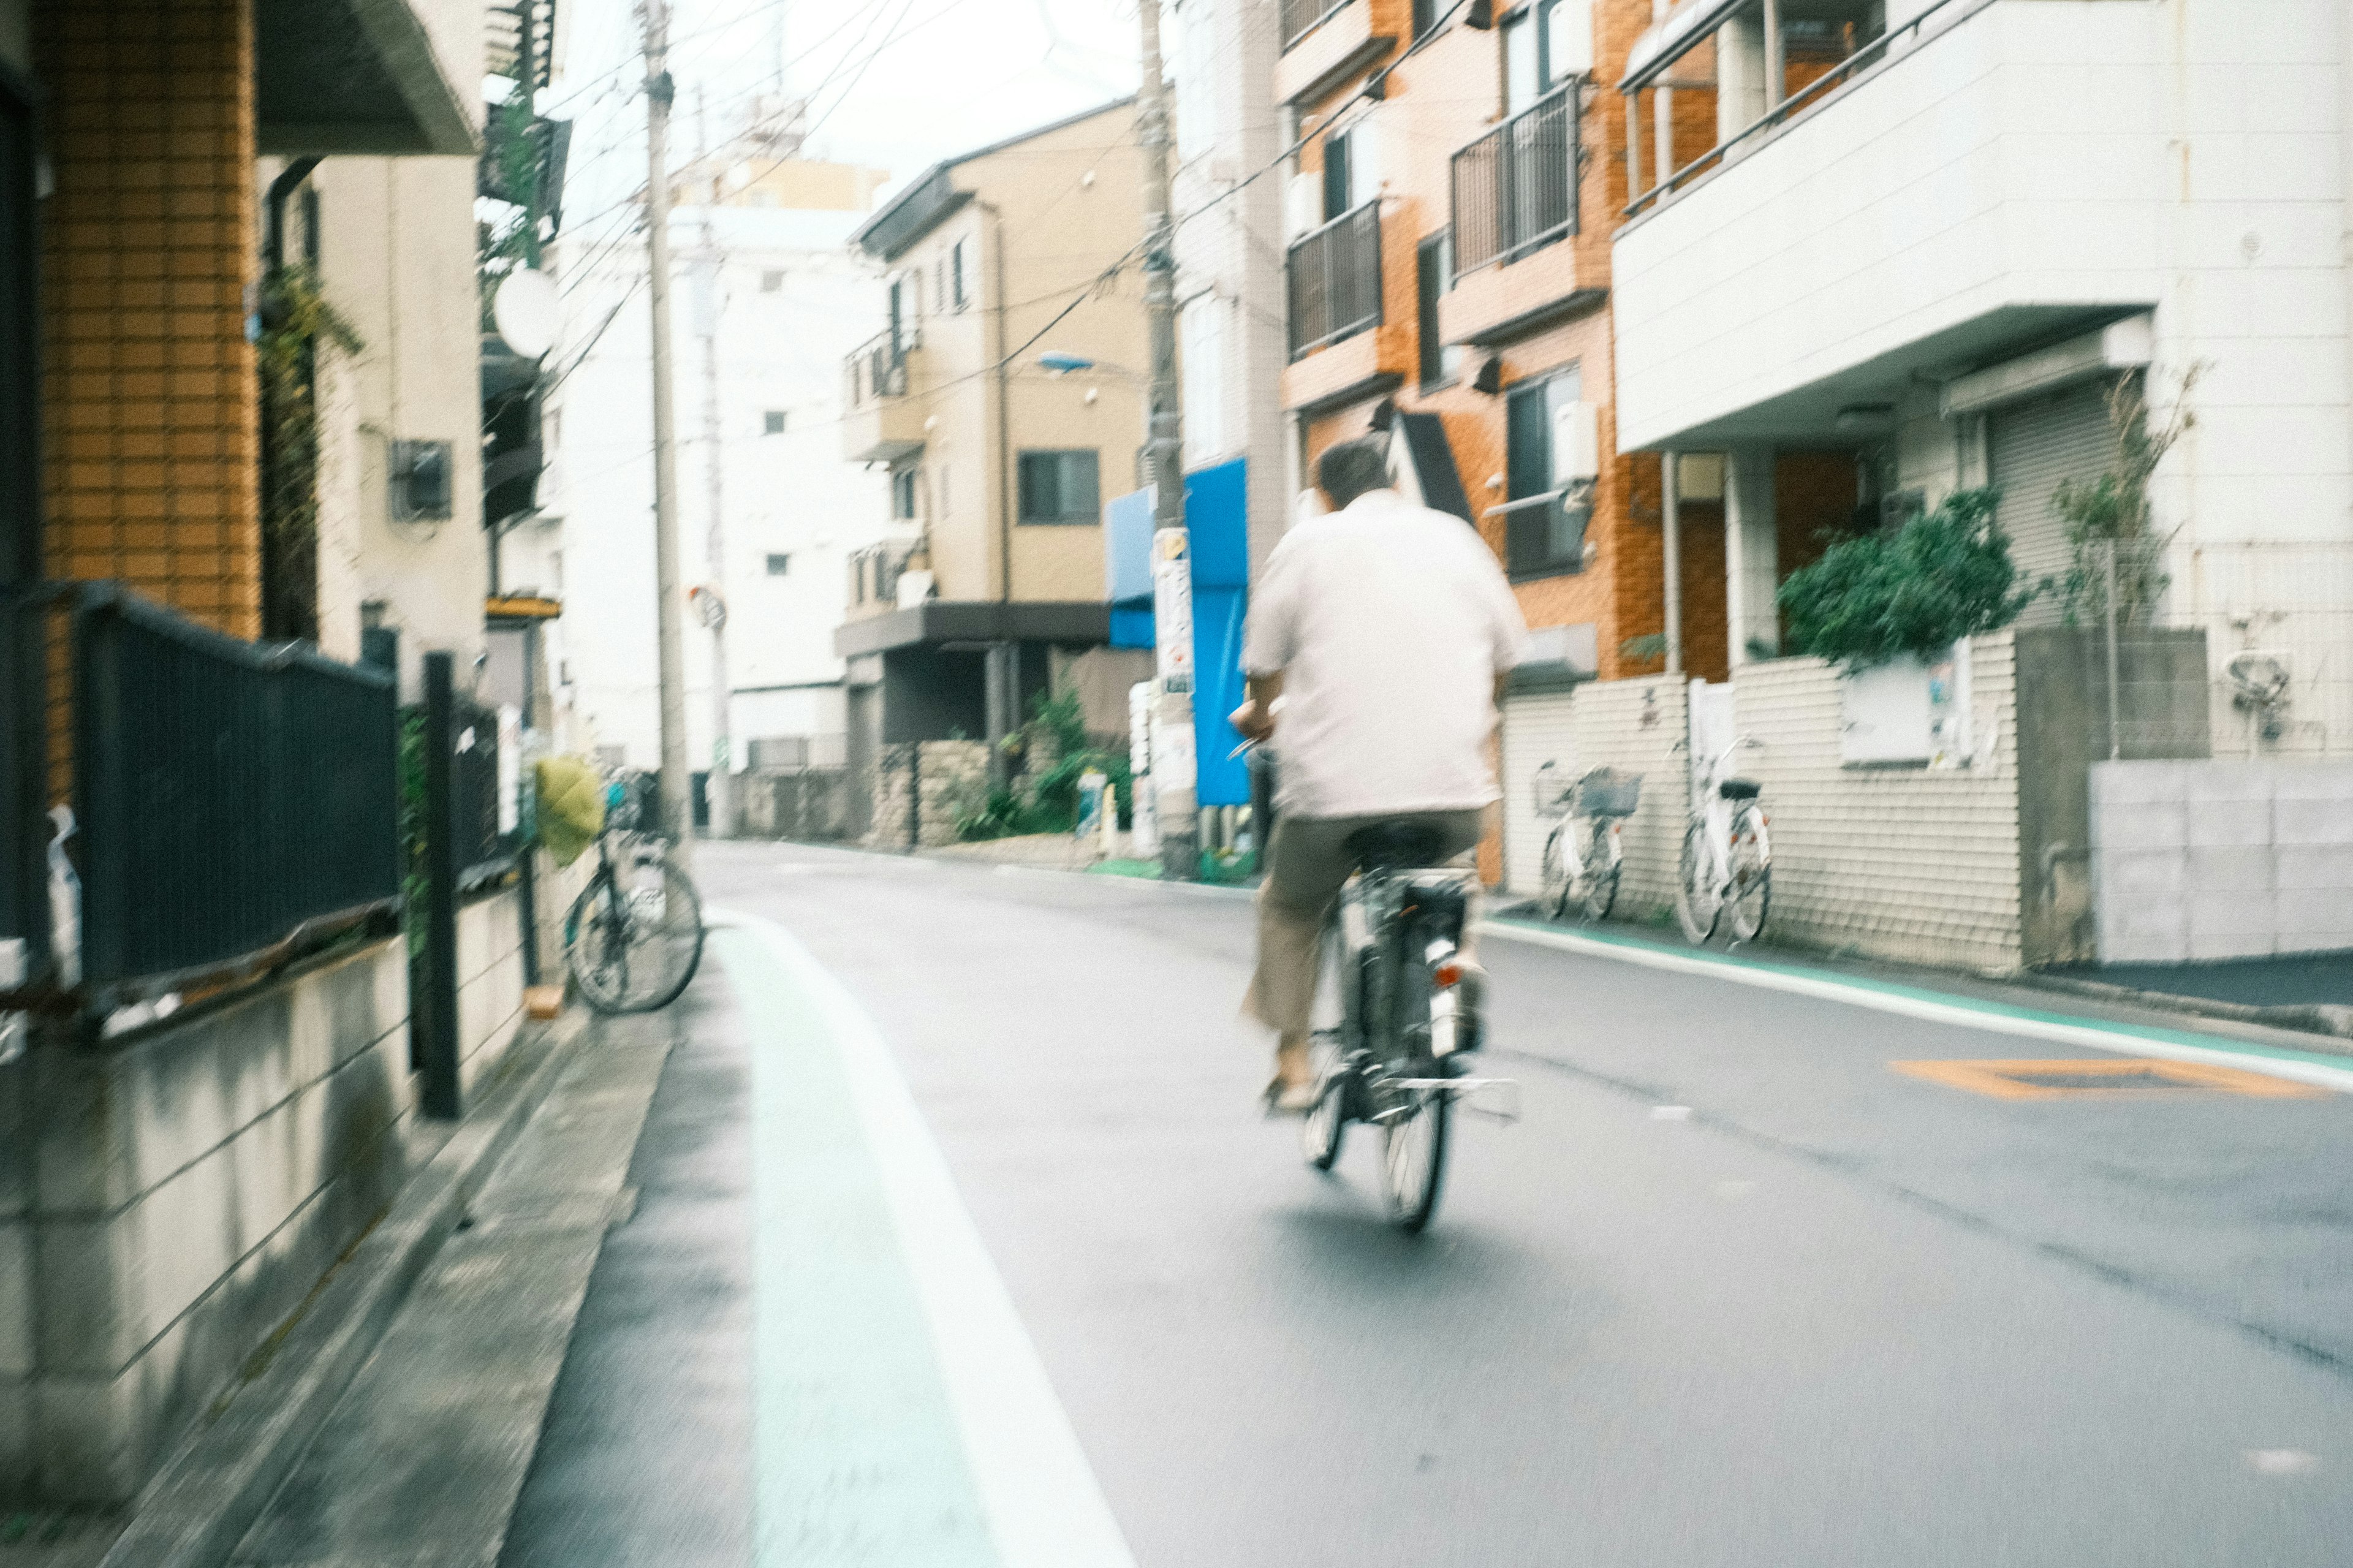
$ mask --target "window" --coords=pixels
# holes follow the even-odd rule
[[[1520,504],[1506,513],[1506,569],[1514,577],[1549,575],[1583,570],[1585,532],[1591,512],[1589,493],[1563,495],[1555,479],[1555,435],[1558,412],[1580,399],[1582,377],[1575,367],[1557,374],[1511,387],[1506,394],[1506,469],[1510,501]]]
[[[789,553],[767,553],[765,558],[765,574],[773,578],[788,575],[790,558]]]
[[[1324,142],[1323,188],[1323,220],[1327,223],[1338,218],[1353,207],[1352,195],[1350,135],[1345,132],[1326,135]]]
[[[781,291],[785,276],[782,270],[769,269],[762,271],[760,284],[760,291],[766,293],[774,293]]]
[[[1437,0],[1412,0],[1411,19],[1412,38],[1419,39],[1430,32],[1435,26],[1439,9]]]
[[[917,470],[912,468],[893,471],[892,478],[892,515],[894,520],[907,521],[915,519],[918,515],[916,507]]]
[[[1019,521],[1025,523],[1060,524],[1098,522],[1100,510],[1099,455],[1093,450],[1022,452],[1018,458]]]
[[[966,240],[957,239],[951,247],[949,261],[952,297],[954,309],[959,312],[968,306],[970,290],[969,273],[966,261]]]
[[[935,278],[934,297],[939,302],[940,308],[944,313],[950,309],[951,295],[949,285],[948,258],[944,253],[935,262]]]
[[[1534,0],[1504,24],[1507,115],[1519,113],[1576,75],[1591,72],[1591,0]]]
[[[783,434],[786,427],[786,411],[774,409],[764,412],[764,434],[772,436]]]
[[[1447,384],[1458,378],[1463,349],[1444,344],[1440,333],[1439,301],[1452,282],[1451,231],[1444,231],[1423,241],[1417,249],[1419,383],[1425,388]]]

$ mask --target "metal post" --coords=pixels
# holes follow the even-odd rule
[[[454,742],[453,655],[444,649],[425,654],[424,828],[426,871],[425,994],[411,999],[411,1027],[416,1066],[420,1077],[420,1110],[428,1118],[455,1121],[460,1114],[456,923],[456,867],[453,813],[452,763]]]
[[[1641,130],[1640,93],[1638,89],[1624,95],[1627,183],[1625,205],[1631,205],[1643,193],[1641,175],[1642,161]]]
[[[2108,696],[2109,760],[2119,760],[2121,753],[2120,684],[2117,629],[2117,597],[2116,540],[2108,540],[2104,546],[2105,651]]]
[[[705,550],[707,576],[717,602],[710,621],[712,735],[708,792],[710,837],[718,838],[733,837],[734,819],[732,777],[731,689],[727,657],[727,581],[723,516],[723,449],[719,363],[720,316],[723,306],[723,259],[711,211],[718,195],[715,179],[702,204],[702,248],[710,294],[704,310],[705,410],[708,523]],[[702,91],[697,89],[698,141],[708,158],[710,147]]]
[[[1778,111],[1786,96],[1786,56],[1782,35],[1779,0],[1762,0],[1764,94],[1764,113],[1769,116]]]
[[[1666,669],[1671,678],[1683,675],[1683,614],[1680,545],[1680,511],[1678,455],[1671,450],[1662,454],[1662,498],[1663,608]]]
[[[668,0],[640,0],[647,75],[649,153],[647,203],[651,336],[659,729],[659,788],[664,830],[681,866],[689,863],[692,836],[691,777],[686,750],[671,347],[669,221],[670,205],[667,169],[667,130],[675,89],[666,66]]]
[[[1181,390],[1177,375],[1174,237],[1169,166],[1170,135],[1161,56],[1158,0],[1138,0],[1143,56],[1136,124],[1144,155],[1145,239],[1145,308],[1150,332],[1151,369],[1148,439],[1155,491],[1155,605],[1157,650],[1153,772],[1165,879],[1191,881],[1198,878],[1198,767],[1194,746],[1193,674],[1190,667],[1191,584],[1182,468]]]

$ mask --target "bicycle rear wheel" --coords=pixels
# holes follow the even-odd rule
[[[1752,942],[1762,931],[1770,906],[1770,853],[1764,812],[1752,804],[1742,808],[1734,819],[1730,856],[1731,889],[1725,910],[1736,942]]]
[[[1406,1100],[1406,1108],[1386,1124],[1383,1154],[1384,1176],[1391,1218],[1399,1228],[1409,1233],[1421,1232],[1435,1213],[1442,1184],[1451,1132],[1451,1096],[1444,1089],[1416,1089],[1394,1091]]]
[[[1674,905],[1679,923],[1689,941],[1696,945],[1705,943],[1713,934],[1722,911],[1722,899],[1714,880],[1714,869],[1703,837],[1705,831],[1703,822],[1695,818],[1688,824],[1683,845]]]
[[[1594,924],[1609,917],[1620,888],[1621,867],[1613,850],[1612,819],[1599,817],[1592,819],[1580,845],[1581,868],[1576,889],[1576,911],[1582,921]]]
[[[566,961],[584,997],[596,1013],[610,1015],[647,1012],[667,1005],[684,991],[698,968],[705,933],[697,893],[684,872],[658,855],[627,863],[618,878],[600,875],[577,899],[566,918]]]
[[[1542,854],[1541,880],[1537,907],[1538,912],[1547,919],[1559,919],[1567,912],[1571,891],[1571,874],[1568,863],[1570,826],[1565,819],[1554,826],[1546,837]]]
[[[1341,1151],[1350,1107],[1349,1072],[1354,1010],[1337,921],[1328,921],[1320,945],[1320,974],[1314,1031],[1311,1036],[1311,1061],[1320,1090],[1315,1103],[1303,1120],[1301,1135],[1303,1156],[1316,1170],[1330,1171]]]

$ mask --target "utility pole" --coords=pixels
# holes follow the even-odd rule
[[[1199,875],[1190,562],[1184,501],[1180,386],[1177,378],[1174,239],[1170,169],[1171,140],[1160,40],[1158,0],[1138,0],[1143,56],[1136,125],[1143,153],[1145,237],[1145,309],[1150,336],[1151,372],[1147,438],[1155,489],[1153,555],[1156,657],[1151,735],[1151,773],[1161,844],[1163,877],[1172,880],[1196,880]]]
[[[690,859],[692,838],[691,784],[686,750],[670,296],[670,290],[667,132],[675,87],[667,68],[668,0],[639,0],[647,70],[649,164],[646,205],[649,268],[655,495],[656,574],[659,721],[659,790],[664,828],[681,864]]]
[[[524,266],[530,269],[540,270],[543,258],[543,244],[540,229],[544,196],[543,185],[547,147],[535,114],[535,14],[539,0],[516,0],[519,45],[520,112],[530,148],[530,170],[524,191]]]
[[[704,412],[708,517],[706,571],[715,605],[706,619],[711,634],[712,740],[708,792],[711,837],[733,837],[731,693],[726,641],[728,610],[723,517],[723,452],[719,363],[720,317],[723,303],[722,258],[712,211],[720,195],[717,176],[712,174],[710,188],[703,194],[701,256],[707,295],[702,302],[705,380]],[[711,148],[703,91],[697,87],[697,139],[709,174]]]

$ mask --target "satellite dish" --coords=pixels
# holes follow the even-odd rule
[[[518,269],[509,274],[498,287],[492,300],[493,323],[501,338],[520,356],[535,360],[544,355],[554,345],[561,322],[561,304],[556,288],[546,275],[536,270]]]

